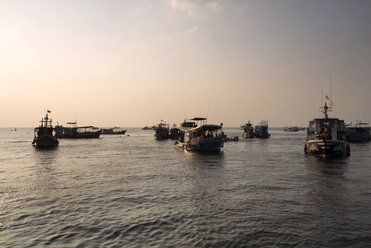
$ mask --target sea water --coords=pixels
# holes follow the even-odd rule
[[[98,139],[61,140],[58,148],[54,150],[38,150],[32,146],[33,130],[2,128],[0,132],[0,247],[288,247],[292,246],[305,247],[371,247],[371,143],[351,144],[351,156],[344,158],[327,158],[311,156],[304,154],[305,132],[284,132],[280,129],[270,129],[271,139],[243,139],[241,129],[225,127],[224,132],[229,136],[240,135],[240,141],[225,143],[221,153],[215,154],[199,154],[185,151],[175,146],[173,140],[156,141],[151,131],[130,128],[125,135],[103,135]]]

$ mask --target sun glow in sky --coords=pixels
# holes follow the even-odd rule
[[[321,102],[321,84],[326,94],[330,95],[330,80],[335,110],[332,114],[348,122],[358,120],[371,121],[371,28],[371,2],[359,0],[352,1],[330,0],[299,1],[293,0],[245,0],[198,1],[184,0],[94,1],[0,1],[0,127],[36,126],[47,109],[52,110],[53,121],[63,123],[77,120],[80,125],[113,126],[137,126],[152,125],[163,119],[170,123],[179,123],[185,118],[196,116],[207,116],[210,124],[223,122],[226,126],[237,126],[250,120],[256,123],[263,119],[269,121],[271,126],[306,125],[308,121],[322,115],[318,112]]]

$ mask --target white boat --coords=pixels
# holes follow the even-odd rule
[[[309,123],[307,135],[307,141],[304,148],[305,153],[315,154],[322,155],[350,155],[350,148],[346,136],[346,127],[344,121],[337,118],[328,118],[328,111],[331,111],[331,107],[328,107],[326,102],[322,111],[326,118],[318,118],[311,121]]]
[[[220,151],[223,146],[223,138],[222,125],[207,124],[207,118],[197,117],[190,120],[186,120],[181,124],[180,131],[180,136],[176,144],[181,147],[189,151],[210,152],[215,152]]]

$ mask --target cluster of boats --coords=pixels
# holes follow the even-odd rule
[[[48,110],[45,117],[41,119],[39,126],[34,129],[34,139],[32,143],[35,146],[39,148],[52,148],[58,146],[59,142],[58,139],[69,139],[92,138],[99,138],[101,134],[113,135],[116,134],[125,134],[126,130],[116,127],[103,129],[92,126],[77,126],[77,122],[66,122],[67,126],[59,125],[59,124],[53,127],[52,120],[49,116],[50,111]]]
[[[310,121],[307,130],[307,137],[304,149],[304,153],[323,155],[350,155],[350,147],[348,142],[363,142],[371,140],[371,129],[368,125],[368,123],[358,122],[354,125],[345,125],[344,121],[337,118],[329,118],[328,113],[331,109],[326,102],[322,108],[324,118],[317,118]],[[158,125],[148,128],[156,130],[154,136],[158,140],[174,139],[176,145],[188,151],[206,151],[204,152],[220,151],[225,141],[238,141],[238,136],[229,139],[224,133],[222,129],[223,123],[219,125],[207,123],[207,118],[200,117],[196,117],[189,120],[185,119],[179,128],[174,124],[171,129],[168,124],[162,121]],[[52,124],[52,120],[49,116],[50,110],[41,121],[41,125],[35,129],[35,135],[33,143],[36,147],[44,148],[59,146],[58,138],[98,138],[102,134],[125,134],[126,130],[121,129],[116,127],[107,129],[102,129],[91,126],[78,127],[76,122],[69,122],[66,127],[58,125],[53,128]],[[258,138],[265,139],[270,137],[268,130],[268,121],[262,121],[254,126],[250,121],[240,127],[243,129],[243,138],[248,139]],[[303,129],[296,127],[284,128],[285,131],[295,132]]]
[[[260,138],[265,139],[270,137],[270,133],[268,131],[268,121],[261,121],[257,126],[256,124],[254,128],[253,124],[249,121],[247,123],[241,126],[241,128],[244,132],[243,133],[243,138],[247,139],[256,138]]]

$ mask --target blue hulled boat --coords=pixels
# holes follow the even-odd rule
[[[180,147],[181,147],[189,151],[210,152],[216,152],[220,151],[223,146],[223,138],[222,125],[206,124],[208,118],[197,117],[190,120],[186,120],[181,124],[179,140],[175,143]]]

